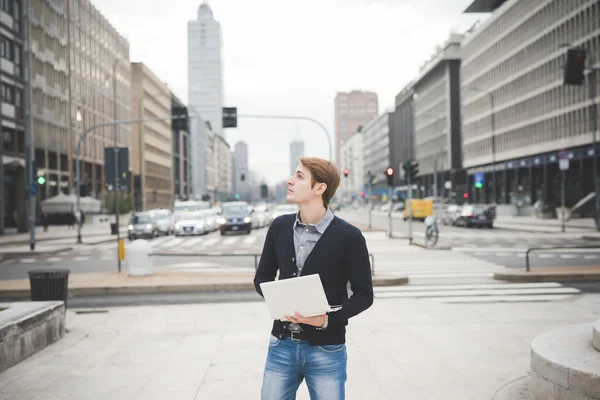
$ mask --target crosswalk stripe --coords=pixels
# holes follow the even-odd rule
[[[229,237],[223,241],[223,245],[231,245],[235,244],[238,240],[238,238],[236,237]]]
[[[169,247],[178,245],[183,240],[180,238],[172,238],[172,239],[156,243],[157,244],[153,243],[153,247]]]
[[[571,298],[573,294],[545,294],[543,295],[517,295],[505,296],[501,295],[495,296],[471,296],[447,298],[428,298],[424,300],[441,303],[487,303],[510,302],[542,302],[564,300]]]
[[[562,288],[563,287],[560,283],[554,282],[541,282],[539,283],[510,283],[488,284],[464,284],[442,285],[432,285],[385,287],[378,287],[374,288],[375,294],[387,292],[410,292],[423,291],[421,292],[446,290],[447,291],[458,291],[482,289],[505,289],[507,288],[522,289]]]
[[[244,239],[243,244],[252,244],[256,242],[258,238],[256,235],[252,235],[254,236],[249,236]]]
[[[379,298],[384,298],[388,297],[397,298],[402,298],[411,297],[415,298],[430,297],[462,297],[461,295],[475,296],[508,295],[526,295],[559,294],[578,294],[581,292],[575,288],[562,287],[558,288],[532,288],[500,289],[485,289],[459,290],[431,290],[407,292],[378,292],[374,295]]]
[[[207,240],[202,243],[203,246],[212,246],[218,242],[220,238],[218,237],[214,237]]]
[[[193,246],[201,242],[203,238],[199,237],[200,238],[196,238],[185,240],[181,243],[179,247],[186,248],[192,247]]]

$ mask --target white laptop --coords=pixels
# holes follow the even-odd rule
[[[340,310],[341,306],[329,306],[321,281],[318,273],[300,277],[261,283],[260,286],[268,308],[272,318],[277,320],[286,321],[285,315],[293,316],[297,312],[304,317],[310,317]]]

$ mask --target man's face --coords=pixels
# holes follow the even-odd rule
[[[288,189],[286,199],[288,202],[295,203],[305,203],[311,201],[317,196],[321,195],[325,191],[326,185],[322,183],[316,183],[313,188],[311,185],[312,177],[310,172],[301,162],[297,167],[294,173],[288,180]]]

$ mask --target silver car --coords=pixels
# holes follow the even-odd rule
[[[130,220],[130,223],[128,227],[128,236],[129,240],[134,240],[140,238],[153,238],[159,236],[159,230],[155,218],[154,214],[151,212],[141,212],[133,215]]]
[[[175,223],[175,227],[174,231],[176,236],[197,235],[208,233],[209,231],[206,224],[205,217],[202,211],[194,211],[190,212],[186,212],[181,214],[179,220]]]

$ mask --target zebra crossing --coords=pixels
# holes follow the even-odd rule
[[[488,261],[479,259],[462,252],[426,250],[418,247],[392,243],[376,234],[365,234],[370,252],[375,253],[375,274],[380,277],[406,275],[409,279],[409,284],[395,287],[375,287],[374,291],[376,299],[418,298],[426,301],[448,303],[486,303],[509,302],[533,302],[566,300],[581,293],[578,289],[555,282],[527,283],[513,283],[494,280],[494,273],[505,269],[501,265]]]
[[[157,253],[161,252],[178,253],[194,252],[203,253],[213,252],[222,253],[233,253],[237,251],[243,250],[247,252],[254,249],[258,250],[262,247],[264,236],[256,234],[240,236],[224,236],[212,234],[214,235],[191,237],[177,237],[169,236],[156,238],[148,241],[152,246],[152,252]],[[108,253],[112,254],[116,249],[116,242],[111,242],[93,246],[93,252]],[[89,252],[91,249],[75,249],[81,252]]]

